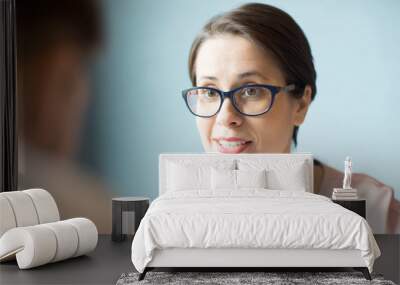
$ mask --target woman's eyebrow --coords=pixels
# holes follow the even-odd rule
[[[269,79],[260,73],[261,72],[255,71],[249,71],[242,73],[238,74],[238,76],[236,76],[240,79],[243,79],[248,77],[257,76],[265,80],[267,80]]]
[[[202,76],[198,79],[205,80],[218,81],[217,77],[213,76]]]
[[[237,75],[237,78],[240,79],[244,79],[248,77],[256,76],[261,78],[265,80],[268,80],[268,77],[264,76],[264,75],[257,71],[247,71],[242,73],[241,73]],[[218,78],[214,76],[201,76],[200,75],[199,80],[205,80],[218,81]]]

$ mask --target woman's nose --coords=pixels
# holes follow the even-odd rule
[[[243,121],[242,115],[239,113],[237,111],[234,107],[230,99],[229,98],[225,98],[220,110],[217,115],[216,122],[226,127],[237,127],[241,125]]]

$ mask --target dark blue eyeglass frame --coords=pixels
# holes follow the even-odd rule
[[[209,87],[195,87],[183,90],[182,92],[182,96],[190,112],[194,115],[199,117],[208,118],[215,116],[220,110],[223,104],[225,98],[229,98],[236,111],[241,114],[247,116],[259,116],[268,112],[272,108],[276,95],[281,92],[288,92],[292,91],[296,88],[295,84],[290,84],[286,86],[282,87],[264,84],[249,84],[247,85],[243,85],[241,86],[226,92],[215,88]],[[238,91],[245,88],[250,88],[252,87],[259,87],[266,88],[270,91],[272,96],[270,105],[266,109],[266,110],[260,113],[256,114],[247,114],[242,112],[236,104],[235,99],[233,95]],[[210,116],[199,115],[193,112],[188,103],[187,94],[191,91],[200,89],[204,89],[214,91],[218,93],[221,99],[220,105],[216,112]]]

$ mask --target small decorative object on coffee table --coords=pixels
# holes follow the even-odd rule
[[[344,172],[343,187],[341,188],[335,188],[333,189],[332,198],[334,200],[356,200],[360,197],[358,197],[357,189],[352,188],[351,185],[352,167],[352,163],[351,158],[347,155],[345,162]]]
[[[140,222],[144,216],[149,206],[149,198],[143,197],[120,197],[112,199],[112,241],[121,241],[125,240],[126,236],[129,235],[133,236],[139,226]]]
[[[365,218],[366,218],[366,199],[359,199],[357,191],[358,190],[351,187],[352,165],[351,157],[347,156],[344,165],[344,175],[343,184],[342,188],[333,188],[332,199],[333,201],[341,206],[354,212]]]

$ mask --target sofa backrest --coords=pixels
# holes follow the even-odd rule
[[[0,238],[7,230],[17,227],[33,226],[34,225],[59,221],[60,219],[58,208],[55,201],[49,192],[43,189],[27,189],[29,190],[4,192],[0,193],[0,215],[1,219],[0,224]]]
[[[302,175],[306,185],[304,191],[313,193],[313,158],[311,153],[269,154],[264,153],[250,154],[246,153],[240,154],[203,153],[202,153],[165,153],[159,155],[159,196],[169,190],[170,181],[171,177],[170,173],[172,165],[195,166],[201,167],[206,166],[216,166],[229,169],[232,164],[234,169],[245,170],[258,169],[262,168],[268,171],[277,173],[273,178],[275,184],[287,179],[286,173],[298,168],[301,166],[301,171],[300,175]],[[280,189],[283,190],[293,190],[291,189]],[[205,179],[209,179],[207,176]]]

